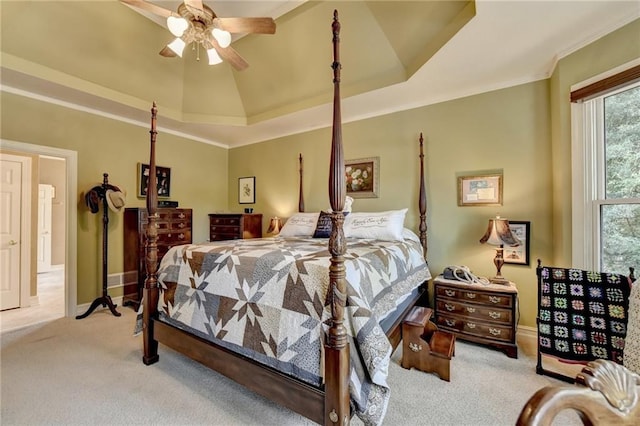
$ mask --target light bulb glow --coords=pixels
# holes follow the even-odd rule
[[[182,57],[183,51],[186,45],[184,41],[180,38],[176,38],[174,41],[166,46],[170,49],[180,57]]]
[[[218,64],[222,62],[222,60],[217,52],[215,48],[212,48],[207,50],[207,52],[209,60],[209,65],[213,65]]]
[[[225,48],[229,46],[231,42],[231,35],[228,31],[222,30],[218,28],[214,28],[212,31],[212,34],[220,46],[220,47]]]
[[[167,24],[168,28],[173,35],[177,37],[181,37],[187,29],[189,25],[185,18],[180,17],[170,16],[167,19]]]

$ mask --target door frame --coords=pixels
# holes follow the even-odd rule
[[[67,189],[66,194],[65,254],[65,317],[75,317],[77,309],[77,202],[77,180],[78,155],[76,151],[9,140],[0,139],[0,148],[13,151],[39,155],[46,155],[66,159],[66,172],[65,181]],[[34,244],[32,236],[28,244]]]

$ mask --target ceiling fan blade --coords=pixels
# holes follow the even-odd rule
[[[185,5],[194,15],[198,17],[202,14],[204,13],[204,8],[202,0],[184,0]]]
[[[210,37],[209,42],[216,50],[221,58],[225,61],[231,64],[236,70],[241,71],[248,68],[249,64],[240,56],[236,50],[231,47],[222,48],[215,39],[216,38]]]
[[[246,33],[269,34],[274,34],[276,30],[276,26],[275,21],[271,18],[267,17],[253,18],[237,17],[235,18],[218,18],[214,19],[220,29],[222,29],[232,33]]]
[[[170,16],[175,15],[175,13],[169,10],[148,2],[141,0],[120,0],[121,2],[132,6],[137,8],[160,16],[166,18]]]
[[[166,46],[158,53],[162,56],[167,57],[177,57],[177,54],[167,46]]]

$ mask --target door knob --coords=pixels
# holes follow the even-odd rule
[[[9,243],[9,245],[17,245],[18,243],[18,242],[14,240],[10,240]]]

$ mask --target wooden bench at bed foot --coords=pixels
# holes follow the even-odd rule
[[[432,309],[415,306],[403,321],[402,328],[403,349],[401,364],[403,368],[409,369],[413,367],[427,373],[436,373],[442,380],[450,381],[450,360],[454,354],[455,336],[450,333],[438,330],[437,326],[429,320],[433,313]]]

